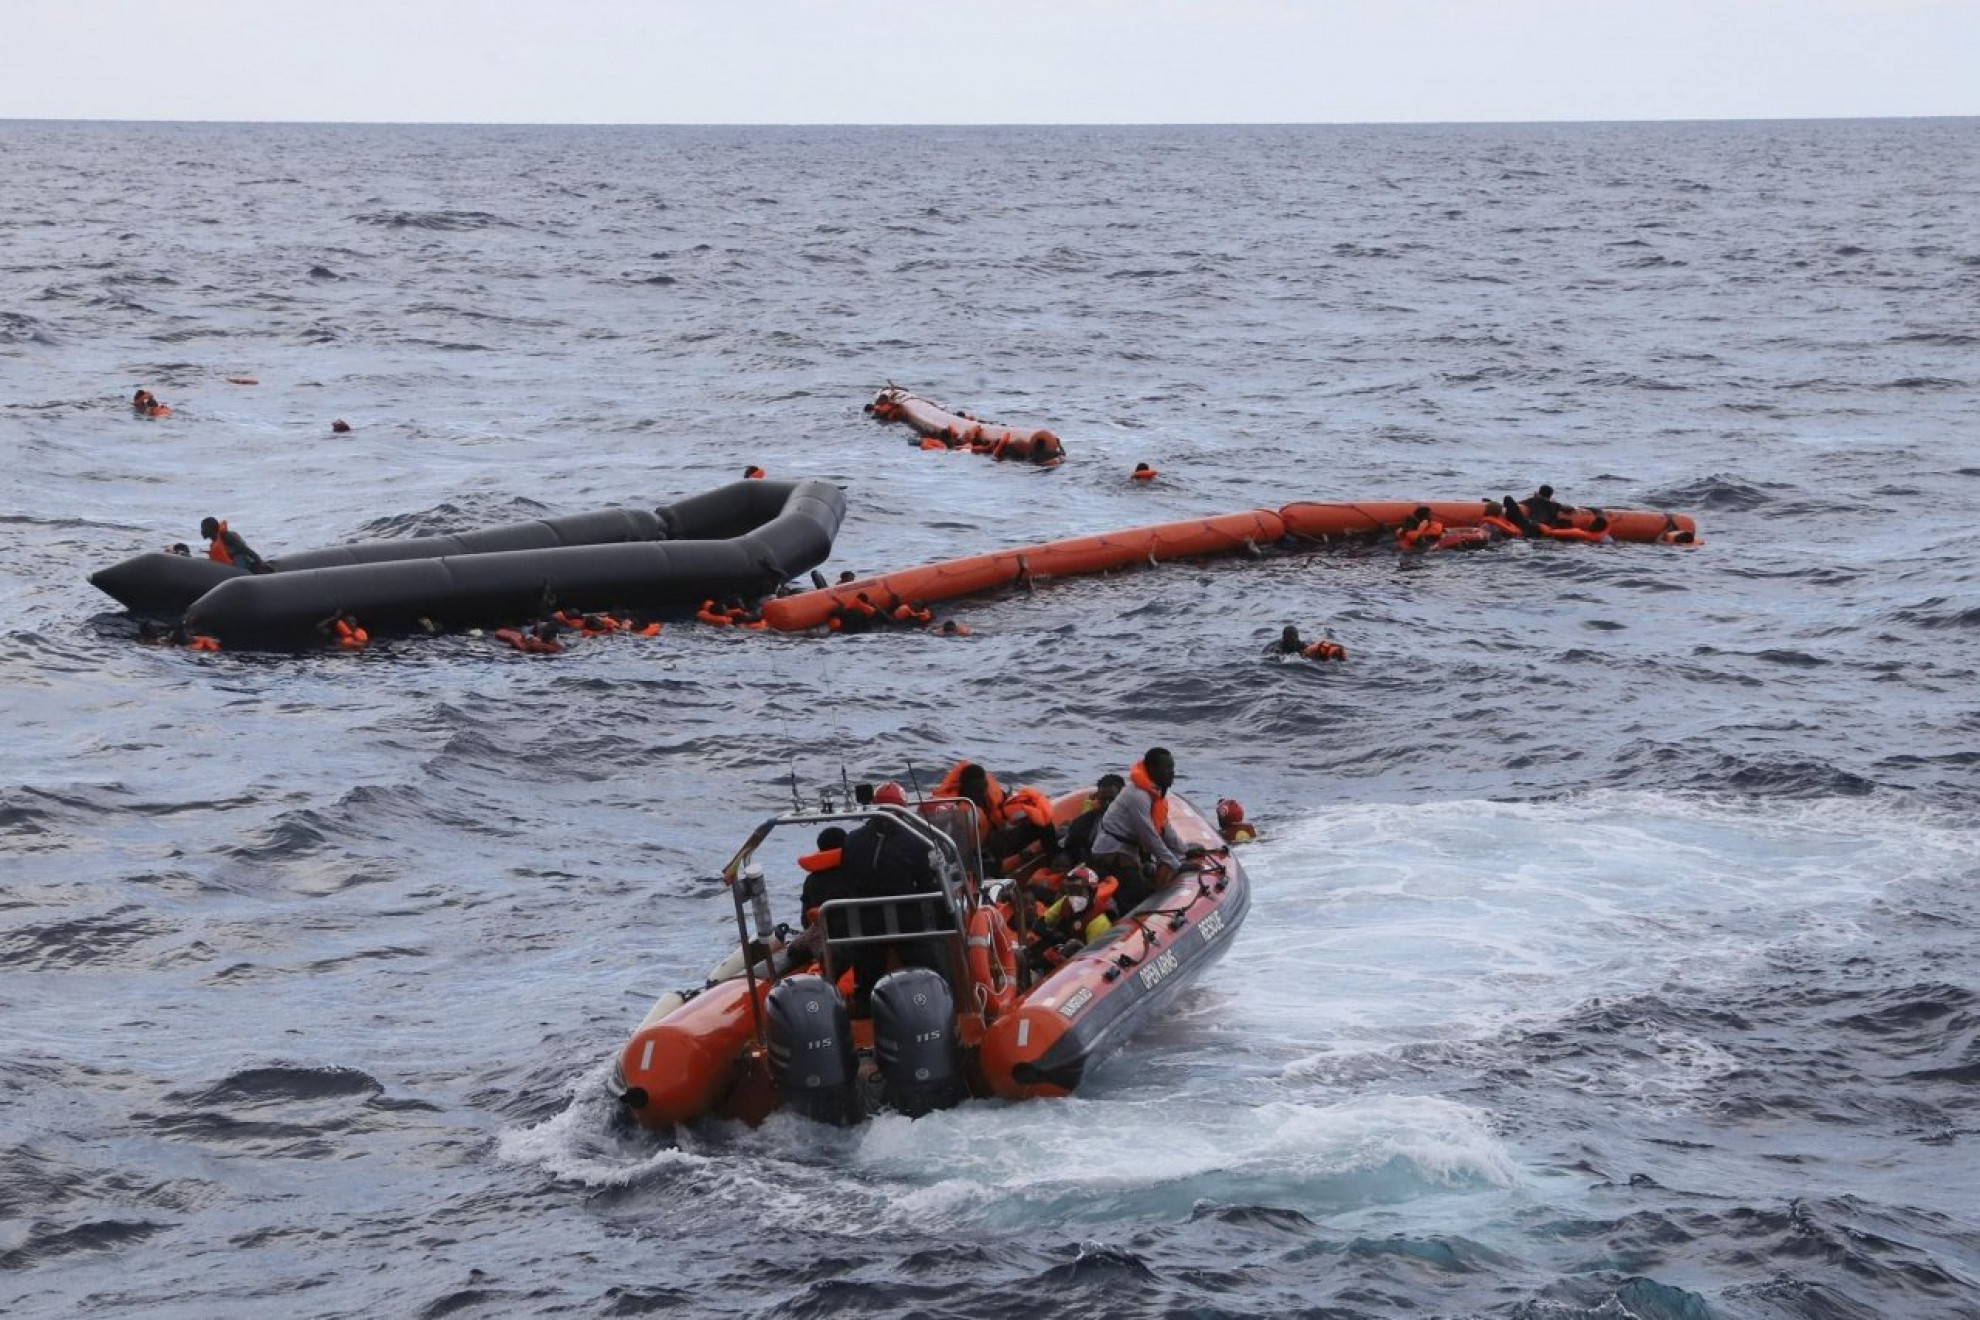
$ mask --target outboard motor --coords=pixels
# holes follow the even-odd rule
[[[920,966],[897,970],[882,978],[871,994],[874,1054],[884,1079],[883,1098],[892,1107],[912,1118],[958,1104],[966,1095],[953,1001],[948,982],[937,972]]]
[[[779,981],[768,993],[765,1004],[771,1073],[779,1094],[788,1108],[816,1121],[838,1125],[856,1123],[863,1115],[858,1093],[854,1045],[845,1003],[835,987],[818,975],[802,974]]]

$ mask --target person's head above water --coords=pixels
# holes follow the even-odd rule
[[[201,537],[210,540],[219,535],[220,527],[219,521],[210,515],[202,519],[199,529]]]
[[[1150,779],[1157,787],[1165,790],[1172,785],[1175,777],[1175,767],[1171,752],[1167,748],[1155,747],[1146,751],[1141,762]]]

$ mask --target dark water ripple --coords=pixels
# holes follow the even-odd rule
[[[1980,402],[1975,122],[1258,129],[702,130],[7,124],[0,229],[0,693],[11,738],[0,794],[0,1311],[172,1314],[1469,1315],[1568,1320],[1980,1315],[1974,874],[1976,593]],[[1014,782],[1079,783],[1157,741],[1179,748],[1192,797],[1239,793],[1268,834],[1253,852],[1262,901],[1236,956],[1087,1099],[1047,1113],[989,1106],[858,1134],[714,1126],[655,1143],[611,1126],[601,1064],[655,991],[698,976],[723,928],[716,866],[764,811],[847,776],[931,780],[967,752]],[[227,517],[265,553],[681,499],[756,464],[843,483],[851,510],[830,569],[881,570],[1013,543],[1299,500],[1500,496],[1550,482],[1574,503],[1692,512],[1708,544],[1693,552],[1524,545],[1412,564],[1361,543],[1135,571],[957,606],[975,635],[792,639],[669,627],[657,640],[599,639],[547,663],[466,636],[385,643],[358,657],[210,657],[146,647],[84,582],[89,570]],[[918,452],[859,408],[889,381],[1065,436],[1074,460],[1052,474]],[[1260,654],[1285,621],[1341,639],[1348,665],[1281,664]],[[174,404],[167,420],[129,414],[139,384]],[[1464,883],[1432,891],[1444,846],[1465,860]]]

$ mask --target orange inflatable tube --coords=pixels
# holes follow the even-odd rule
[[[1100,573],[1135,563],[1213,555],[1276,542],[1288,534],[1319,540],[1381,536],[1394,530],[1425,501],[1379,501],[1348,504],[1293,503],[1276,510],[1262,509],[1093,535],[974,555],[847,582],[766,601],[760,610],[765,623],[784,632],[820,626],[844,609],[891,608],[896,601],[932,602],[957,598],[1046,578]],[[1603,510],[1616,541],[1655,543],[1669,531],[1696,532],[1690,516],[1627,510]],[[1486,514],[1484,501],[1428,502],[1433,517],[1449,528],[1477,528]],[[1571,516],[1576,526],[1586,526],[1594,514],[1579,509]]]
[[[644,1092],[644,1103],[632,1108],[632,1115],[643,1128],[661,1128],[685,1122],[717,1108],[737,1081],[739,1053],[753,1034],[754,1024],[747,979],[739,976],[710,987],[660,1021],[645,1024],[627,1043],[620,1054],[620,1067],[626,1086]],[[758,981],[758,992],[767,993],[768,984]]]
[[[852,606],[862,592],[875,602],[892,598],[927,602],[976,594],[1025,581],[1097,573],[1137,563],[1216,554],[1277,541],[1288,529],[1278,515],[1266,509],[1196,520],[1169,523],[964,557],[769,600],[762,607],[763,618],[777,630],[794,631],[822,625],[838,611]]]
[[[879,420],[904,422],[925,438],[922,448],[930,448],[925,439],[940,441],[943,448],[967,448],[1003,461],[1024,461],[1040,466],[1055,466],[1064,460],[1064,446],[1055,434],[1042,428],[1019,428],[984,421],[948,410],[935,403],[892,386],[882,391],[865,410]]]

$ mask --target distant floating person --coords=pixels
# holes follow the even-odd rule
[[[333,421],[330,428],[333,433],[344,434],[351,432],[351,428],[347,421],[340,418]]]
[[[132,408],[136,415],[148,417],[163,417],[171,415],[172,409],[160,401],[148,390],[140,387],[136,390],[132,400]]]
[[[1131,474],[1131,479],[1137,482],[1146,483],[1154,481],[1158,475],[1157,469],[1145,462],[1137,463]]]

